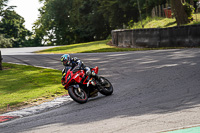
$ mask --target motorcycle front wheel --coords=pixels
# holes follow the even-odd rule
[[[109,80],[103,77],[100,77],[100,80],[104,79],[103,80],[103,83],[101,83],[101,81],[99,81],[101,85],[101,88],[100,93],[106,96],[108,96],[112,94],[113,92],[113,87]]]
[[[72,86],[71,85],[68,89],[68,92],[71,98],[75,101],[81,104],[86,103],[88,101],[88,97],[86,93],[83,89],[80,88],[80,91],[79,89]]]

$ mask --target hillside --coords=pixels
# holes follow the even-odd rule
[[[150,18],[149,17],[144,20],[142,20],[142,23],[141,25],[141,21],[138,22],[133,24],[130,29],[135,29],[142,28],[142,25],[143,23],[145,29],[146,28],[165,28],[170,27],[177,26],[175,18],[158,18],[160,17]],[[200,13],[196,13],[198,14],[194,14],[193,17],[193,21],[190,23],[186,25],[188,25],[199,24],[200,22]]]

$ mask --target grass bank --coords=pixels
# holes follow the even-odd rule
[[[42,102],[47,99],[51,99],[57,96],[61,95],[66,94],[66,92],[63,88],[60,82],[61,76],[61,72],[58,70],[39,68],[31,66],[19,65],[13,64],[3,63],[3,71],[0,71],[0,113],[2,113],[6,111],[9,104],[11,110],[14,110],[22,106],[33,105],[38,104]]]
[[[102,41],[96,41],[92,42],[84,43],[75,44],[62,46],[49,49],[45,50],[39,51],[39,53],[51,53],[55,54],[72,53],[89,53],[106,52],[111,52],[128,51],[135,50],[137,49],[125,48],[120,48],[112,46],[110,46],[106,44],[109,40],[104,40]]]
[[[141,21],[140,21],[136,23],[130,24],[133,25],[129,28],[132,29],[138,29],[142,28],[142,24],[144,26],[144,28],[165,28],[177,26],[176,21],[176,19],[174,18],[169,18],[157,17],[153,18],[147,17],[146,19],[142,20],[142,23],[141,22]],[[185,24],[187,25],[200,24],[200,13],[197,13],[193,15],[193,22],[192,20],[189,24]]]
[[[106,43],[110,40],[102,40],[104,41],[99,41],[84,43],[75,44],[62,46],[53,48],[40,51],[36,52],[38,53],[47,54],[47,53],[54,54],[63,54],[68,53],[66,54],[75,53],[90,53],[107,52],[116,52],[129,51],[133,51],[148,50],[152,50],[169,49],[175,49],[176,47],[155,48],[121,48],[113,46],[107,45]],[[181,48],[180,46],[179,48]]]

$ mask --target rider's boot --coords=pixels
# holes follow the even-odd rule
[[[90,83],[94,86],[94,90],[90,93],[90,97],[94,97],[98,96],[98,89],[96,89],[97,85],[94,80],[94,78],[92,78],[90,82],[92,82]]]
[[[98,90],[96,88],[94,91],[90,93],[91,96],[89,97],[94,97],[98,96]]]

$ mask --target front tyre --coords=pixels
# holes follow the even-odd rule
[[[88,97],[86,93],[83,89],[80,88],[80,91],[79,89],[72,86],[71,85],[68,89],[68,92],[71,98],[75,101],[81,104],[86,103],[88,101]]]
[[[108,96],[112,94],[113,92],[113,87],[111,83],[110,84],[109,80],[103,77],[101,77],[100,76],[99,81],[101,85],[100,93],[106,96]]]

